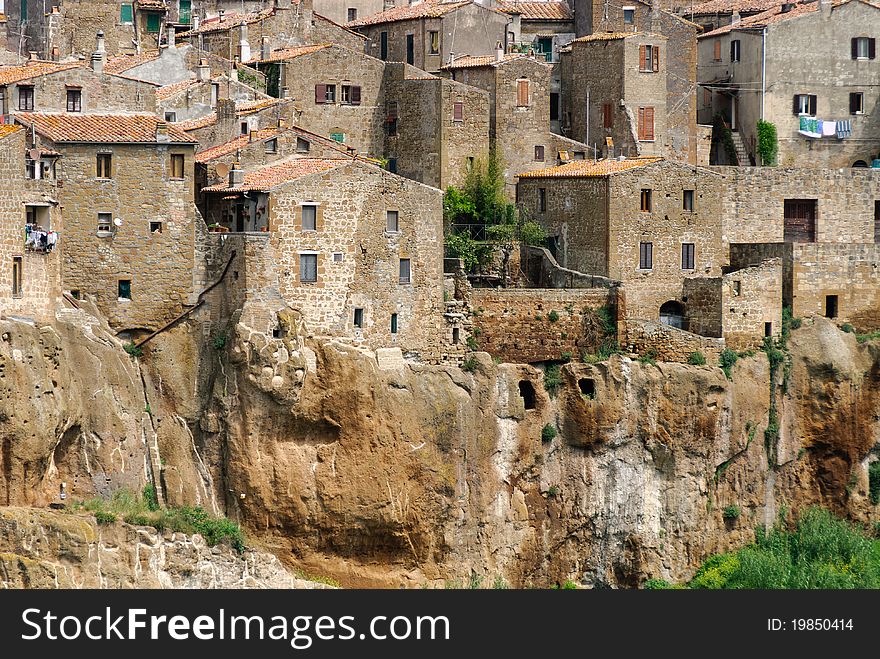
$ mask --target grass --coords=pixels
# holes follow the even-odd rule
[[[723,509],[722,514],[723,519],[728,520],[734,520],[740,517],[741,511],[739,507],[736,504],[727,506]]]
[[[469,350],[474,351],[474,352],[479,350],[479,346],[476,339],[474,335],[469,335],[466,340],[466,344]]]
[[[690,354],[688,358],[688,364],[693,365],[699,365],[701,366],[706,364],[706,360],[704,354],[701,352],[697,351]]]
[[[336,588],[340,588],[341,584],[333,578],[321,575],[312,575],[300,570],[294,570],[294,575],[296,578],[322,584]]]
[[[551,424],[546,424],[542,429],[541,436],[542,442],[546,443],[551,441],[556,438],[557,434],[556,428]]]
[[[738,353],[726,347],[720,354],[719,364],[727,379],[732,381],[732,369],[736,362],[739,356]]]
[[[880,501],[880,461],[875,461],[869,465],[868,471],[869,473],[869,493],[870,501],[876,506]]]
[[[593,354],[585,352],[582,355],[582,362],[590,364],[606,361],[613,355],[622,353],[616,340],[612,339],[608,339],[600,345],[597,353]]]
[[[551,310],[548,315],[548,320],[549,322],[554,323],[558,321],[559,319],[559,314],[555,310]]]
[[[464,360],[461,365],[461,370],[468,372],[475,372],[478,366],[478,362],[475,357],[471,356]]]
[[[551,365],[546,368],[544,375],[544,388],[552,398],[556,396],[563,382],[560,371],[559,365]]]
[[[225,332],[222,332],[215,335],[212,340],[212,345],[215,350],[220,351],[224,349],[227,343],[227,336]]]
[[[184,533],[190,535],[199,533],[210,547],[226,542],[240,553],[245,549],[245,537],[239,526],[227,518],[214,517],[200,507],[161,508],[155,498],[155,492],[150,488],[145,487],[142,494],[123,489],[117,490],[108,498],[97,498],[73,505],[73,510],[81,509],[94,513],[99,524],[106,524],[114,522],[121,517],[128,524],[143,526],[151,526],[159,531],[170,531]]]
[[[880,338],[880,331],[874,331],[874,332],[863,334],[856,334],[856,338],[859,344],[864,343]]]
[[[657,351],[655,349],[651,348],[642,355],[639,356],[638,361],[643,364],[648,364],[656,366]]]
[[[124,349],[130,356],[134,358],[138,358],[143,356],[143,350],[132,342],[130,343],[124,344]]]

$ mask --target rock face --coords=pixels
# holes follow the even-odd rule
[[[500,576],[513,586],[544,586],[569,579],[588,586],[636,587],[648,578],[687,579],[706,556],[751,542],[755,527],[816,503],[861,521],[878,520],[878,508],[868,501],[868,463],[879,458],[880,346],[862,345],[821,318],[793,333],[787,358],[772,370],[764,352],[738,361],[729,381],[718,367],[642,363],[618,356],[600,364],[565,364],[555,396],[545,389],[543,371],[529,366],[497,364],[480,352],[473,373],[453,367],[413,365],[296,332],[301,325],[292,317],[283,319],[281,338],[270,338],[231,324],[222,347],[200,325],[182,325],[154,339],[140,364],[132,362],[113,338],[91,340],[57,322],[53,328],[15,328],[0,344],[3,424],[0,490],[10,504],[45,505],[66,478],[73,497],[84,498],[124,484],[141,485],[154,472],[169,504],[199,504],[242,523],[250,542],[311,573],[332,576],[347,586],[414,586],[481,576],[487,583]],[[127,546],[148,532],[130,529],[114,541]],[[28,397],[54,380],[58,388],[28,406]]]
[[[0,588],[320,588],[325,586],[293,577],[274,555],[248,550],[240,555],[227,546],[208,547],[200,535],[188,536],[176,533],[163,536],[150,527],[136,527],[121,523],[98,525],[92,516],[23,508],[0,508]]]

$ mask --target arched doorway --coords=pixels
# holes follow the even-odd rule
[[[867,162],[863,160],[859,160],[852,164],[853,169],[854,168],[867,168],[868,166]]]
[[[660,308],[660,323],[681,329],[686,329],[685,311],[683,305],[677,301],[671,300],[664,303]]]

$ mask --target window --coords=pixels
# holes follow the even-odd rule
[[[733,296],[738,297],[741,295],[741,280],[735,280],[733,283]]]
[[[265,153],[272,154],[277,153],[277,139],[273,138],[274,139],[267,140],[264,144],[264,149]]]
[[[317,231],[317,206],[313,204],[304,204],[302,207],[302,231]]]
[[[534,160],[543,162],[545,159],[545,150],[543,145],[535,145],[534,150]]]
[[[100,212],[97,216],[97,231],[99,235],[112,233],[113,227],[112,213]]]
[[[151,221],[149,224],[149,229],[151,234],[162,233],[162,222],[156,221]]]
[[[652,208],[652,189],[641,189],[640,202],[640,208],[641,212],[651,212]]]
[[[831,319],[838,318],[838,295],[826,295],[825,300],[825,317]]]
[[[849,94],[849,104],[850,114],[856,115],[857,114],[864,114],[864,94],[861,92],[854,92]]]
[[[363,322],[364,312],[363,308],[355,308],[353,318],[353,324],[355,328],[362,329],[363,327]]]
[[[164,114],[164,118],[166,122],[176,122],[177,118],[176,117],[176,112],[174,111],[166,111]]]
[[[80,89],[67,89],[66,94],[66,103],[68,112],[81,112],[81,99],[82,95]]]
[[[398,135],[398,105],[397,101],[387,101],[386,116],[387,135],[391,137]]]
[[[655,72],[659,71],[659,46],[653,45],[640,45],[640,71],[645,72]]]
[[[399,284],[407,284],[411,283],[411,260],[408,258],[401,258],[399,261]]]
[[[23,291],[23,257],[18,256],[13,257],[12,280],[12,295],[14,298],[18,298],[22,297]]]
[[[361,105],[361,87],[356,85],[341,85],[341,102],[344,104],[357,105]]]
[[[387,171],[395,174],[398,172],[397,163],[397,158],[389,158],[387,162]]]
[[[525,79],[517,80],[517,105],[520,107],[527,107],[529,104],[529,99],[530,85],[529,80]]]
[[[388,60],[388,35],[387,31],[383,31],[380,35],[380,59],[384,60]]]
[[[159,33],[161,26],[161,15],[157,13],[147,13],[146,30],[147,33]]]
[[[455,326],[452,330],[452,343],[457,346],[460,342],[460,328],[456,327]]]
[[[560,94],[556,92],[551,92],[549,97],[550,103],[550,121],[560,121],[561,117],[560,110]]]
[[[249,133],[249,126],[248,122],[241,122],[240,127],[240,134],[243,135],[248,135]]]
[[[607,129],[611,129],[613,126],[613,105],[610,103],[606,103],[602,105],[603,128]]]
[[[120,279],[118,282],[118,300],[132,300],[131,287],[131,280],[124,279]]]
[[[713,60],[717,62],[721,61],[721,40],[716,38],[713,43]]]
[[[693,270],[695,267],[695,245],[692,243],[682,243],[682,261],[681,268],[684,270]]]
[[[874,207],[874,243],[880,243],[880,200],[875,200]]]
[[[211,108],[215,108],[219,97],[219,83],[211,82],[211,91],[210,102]]]
[[[740,62],[740,40],[732,40],[730,43],[730,62]]]
[[[813,199],[784,199],[784,242],[815,242],[816,232],[817,200]]]
[[[308,153],[310,150],[310,142],[302,138],[298,137],[296,141],[296,153]]]
[[[339,143],[344,143],[345,139],[345,133],[338,131],[334,131],[329,134],[329,138]]]
[[[463,102],[459,101],[453,102],[453,121],[458,122],[463,122]]]
[[[765,322],[764,325],[764,336],[767,337],[771,337],[772,335],[772,322]]]
[[[340,263],[344,262],[344,253],[340,252],[334,252],[332,256],[333,262],[336,263]]]
[[[341,85],[341,91],[340,100],[342,104],[350,104],[351,89],[351,85]]]
[[[23,23],[28,20],[28,4],[27,0],[20,0],[20,22]]]
[[[325,86],[326,93],[325,100],[326,103],[335,103],[336,99],[336,84],[329,84]]]
[[[315,103],[318,104],[335,103],[336,99],[336,84],[315,84]]]
[[[590,378],[582,378],[578,380],[578,385],[582,396],[588,399],[595,399],[595,383],[594,379]]]
[[[18,86],[18,109],[21,111],[32,111],[34,108],[34,86]]]
[[[817,111],[817,96],[809,94],[799,94],[794,95],[793,106],[793,113],[796,115],[804,115],[815,116]]]
[[[96,174],[97,178],[108,179],[112,178],[112,155],[108,153],[99,153],[96,157]]]
[[[691,212],[694,210],[694,203],[695,195],[694,190],[683,190],[683,210]]]
[[[396,210],[390,210],[386,212],[386,230],[389,232],[399,232],[399,212]]]
[[[347,11],[347,18],[348,22],[351,22],[357,20],[358,12],[357,8],[348,8]]]
[[[866,37],[859,37],[851,39],[851,49],[852,59],[875,59],[876,54],[875,45],[875,39]]]
[[[317,264],[318,254],[300,254],[300,282],[309,283],[317,282]]]
[[[398,313],[391,313],[391,334],[398,334]]]
[[[527,410],[536,409],[536,393],[533,384],[527,380],[521,380],[518,385],[520,397],[523,399],[524,408]]]
[[[178,5],[179,13],[178,20],[179,24],[188,25],[192,24],[192,4],[191,0],[179,0]]]
[[[438,31],[429,31],[429,48],[430,46],[429,54],[440,54],[440,36]]]
[[[546,198],[546,188],[538,188],[538,204],[540,212],[545,212],[547,207]]]
[[[171,154],[171,179],[184,179],[185,175],[184,169],[185,163],[185,156],[182,154]]]
[[[654,132],[654,107],[640,107],[638,110],[638,139],[641,141],[654,141],[655,137]]]
[[[414,34],[406,34],[406,64],[414,65]]]
[[[653,268],[653,246],[652,242],[640,242],[639,269],[645,270],[649,270]]]
[[[634,21],[635,7],[625,6],[624,8],[623,6],[624,22],[625,25],[633,25]]]

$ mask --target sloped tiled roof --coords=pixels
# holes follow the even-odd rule
[[[557,1],[531,2],[521,2],[517,0],[498,0],[496,7],[502,12],[511,14],[519,13],[523,20],[548,21],[570,21],[573,17],[567,2]]]
[[[163,121],[154,114],[79,114],[57,113],[14,113],[15,119],[28,126],[33,126],[36,131],[54,142],[109,143],[156,143],[156,125]],[[167,124],[170,143],[193,143],[192,139],[175,124]]]
[[[200,117],[196,118],[174,123],[173,125],[177,128],[183,131],[189,131],[196,130],[216,124],[217,120],[216,113],[211,113]]]
[[[156,96],[157,100],[162,101],[166,100],[181,92],[202,82],[195,78],[191,78],[163,86],[156,90]]]
[[[748,30],[752,29],[759,30],[773,24],[799,17],[819,10],[819,2],[815,0],[803,0],[788,11],[783,12],[781,4],[761,13],[745,18],[736,23],[722,27],[707,33],[698,35],[698,39],[717,36],[736,30]],[[880,9],[880,4],[866,0],[837,0],[832,2],[832,9],[851,2],[860,2],[876,9]]]
[[[81,66],[80,62],[59,63],[53,62],[38,61],[16,66],[0,66],[0,85],[7,85],[42,76],[51,74]]]
[[[605,177],[622,172],[652,164],[665,160],[660,157],[641,157],[621,160],[613,159],[608,159],[596,161],[590,160],[577,160],[561,165],[534,171],[520,173],[518,178],[584,178]]]
[[[158,59],[160,55],[160,50],[152,50],[134,55],[119,55],[109,59],[104,66],[104,71],[107,73],[118,74],[145,63]]]
[[[240,116],[246,116],[257,112],[263,109],[277,105],[285,102],[285,99],[269,98],[249,101],[237,102],[236,105],[236,113]]]
[[[413,19],[442,17],[450,12],[466,5],[473,4],[472,0],[463,0],[459,2],[452,2],[440,0],[426,0],[417,4],[394,8],[347,23],[345,27],[354,28]]]
[[[204,163],[228,155],[243,148],[252,142],[250,134],[244,134],[226,143],[197,152],[195,158],[195,162]],[[282,130],[277,128],[270,128],[256,131],[253,141],[259,142],[276,137],[281,134]]]
[[[621,40],[635,35],[637,33],[631,32],[598,32],[578,38],[572,41],[577,43],[600,41]]]
[[[751,14],[763,12],[782,4],[784,0],[711,0],[696,5],[686,11],[684,15],[729,14],[736,12],[743,14]]]
[[[295,158],[265,166],[245,173],[243,185],[234,188],[225,183],[209,186],[203,189],[204,192],[261,191],[267,191],[288,182],[310,175],[319,173],[333,169],[352,161],[347,159],[330,159]]]
[[[313,53],[323,49],[331,47],[334,44],[324,44],[299,46],[288,48],[278,49],[271,52],[268,58],[264,59],[258,56],[246,61],[245,64],[258,63],[265,63],[276,62],[294,59],[298,57]]]
[[[180,34],[177,36],[184,38],[195,35],[226,31],[244,24],[249,24],[257,22],[271,16],[275,11],[274,7],[250,13],[229,12],[225,13],[222,20],[218,17],[208,18],[201,22],[198,28],[187,31]],[[299,4],[295,0],[292,4]]]
[[[522,58],[527,58],[528,56],[522,53],[506,53],[500,62],[495,55],[477,56],[463,55],[454,59],[448,64],[441,67],[442,70],[448,70],[470,68],[476,68],[492,66],[493,67],[503,63]]]
[[[0,124],[0,139],[2,139],[13,133],[18,132],[16,131],[21,130],[21,126],[14,124]]]

